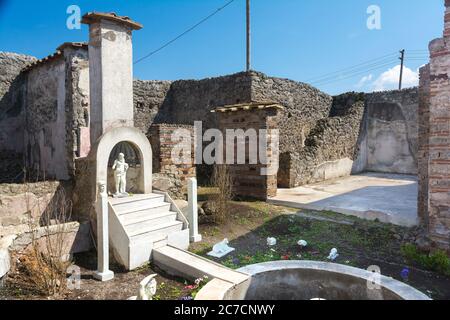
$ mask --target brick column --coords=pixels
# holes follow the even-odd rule
[[[224,137],[224,157],[226,158],[227,143],[231,143],[234,150],[234,164],[228,164],[229,169],[233,182],[233,192],[235,196],[240,196],[263,200],[267,200],[267,198],[276,196],[277,192],[277,173],[279,158],[278,144],[273,145],[273,142],[277,142],[279,138],[278,127],[278,114],[282,107],[276,104],[262,103],[245,104],[221,107],[214,110],[218,117],[219,128],[222,132]],[[230,139],[229,131],[243,130],[245,133],[249,133],[252,129],[256,131],[257,138],[257,142],[252,142],[247,137],[245,140],[235,139]],[[254,165],[250,161],[249,148],[251,143],[260,145],[260,142],[265,142],[266,146],[264,151],[257,148],[257,161]],[[239,149],[245,149],[245,164],[238,164],[237,160]],[[270,163],[265,163],[261,156],[272,161]],[[275,171],[269,169],[270,166],[275,166]],[[268,174],[264,174],[264,170],[269,170]]]
[[[194,162],[194,148],[195,142],[194,127],[186,125],[158,124],[155,124],[150,127],[148,137],[151,143],[153,151],[153,172],[169,176],[175,178],[180,181],[182,188],[181,193],[187,194],[187,188],[188,178],[196,178],[196,168]],[[190,160],[185,163],[175,163],[172,154],[175,147],[181,147],[187,150],[191,150]],[[173,140],[173,135],[178,129],[182,136],[190,136],[190,145],[188,140],[185,141],[185,145],[180,144],[180,141]]]
[[[428,153],[428,177],[423,177],[428,183],[428,198],[420,196],[423,201],[426,201],[425,206],[428,204],[428,218],[427,225],[430,238],[439,247],[450,249],[450,0],[446,0],[445,27],[443,38],[432,41],[429,46],[430,51],[429,80],[429,117],[428,122],[429,126]],[[427,92],[426,84],[426,80],[422,80],[421,92]],[[421,75],[426,77],[426,70],[423,70]],[[426,111],[422,118],[426,120]]]

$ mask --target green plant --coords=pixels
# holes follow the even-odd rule
[[[450,275],[450,259],[447,255],[445,251],[441,250],[437,250],[429,253],[421,252],[415,245],[411,244],[405,244],[401,249],[403,255],[409,262],[416,263],[425,269],[435,271],[446,275]]]
[[[189,285],[184,288],[191,291],[190,294],[186,297],[183,298],[188,298],[187,300],[195,299],[195,298],[198,293],[209,281],[208,275],[207,277],[206,275],[202,277],[197,279],[196,279],[193,285]]]

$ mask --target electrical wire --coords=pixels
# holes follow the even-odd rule
[[[309,82],[312,84],[319,84],[337,79],[341,79],[348,76],[358,75],[362,73],[365,73],[374,69],[375,68],[385,67],[387,65],[391,65],[397,63],[397,59],[393,58],[389,58],[391,59],[382,60],[382,61],[354,69],[350,71],[344,72],[337,74],[334,76],[332,76],[315,81]]]
[[[328,73],[305,80],[308,82],[312,82],[320,80],[323,78],[326,78],[332,75],[335,75],[343,72],[347,72],[351,71],[356,68],[365,66],[368,64],[380,62],[380,60],[384,60],[390,57],[394,58],[394,57],[398,53],[394,52],[380,57],[368,60],[350,67],[344,68],[343,69]]]
[[[391,66],[392,67],[396,66],[394,62],[390,62],[392,63],[387,63],[383,65],[378,66],[371,69],[366,70],[353,74],[343,77],[339,77],[328,81],[316,83],[312,84],[316,86],[318,85],[322,86],[327,85],[338,82],[340,81],[349,79],[366,74],[368,72],[377,70]]]
[[[151,57],[152,56],[170,45],[179,39],[195,29],[202,24],[207,21],[214,16],[227,7],[232,4],[235,0],[231,0],[221,7],[217,9],[212,13],[201,20],[197,23],[180,34],[174,38],[164,44],[160,47],[139,59],[134,62],[134,64],[140,63],[141,62],[146,59]]]

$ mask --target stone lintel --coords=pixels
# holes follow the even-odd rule
[[[143,25],[132,20],[129,17],[125,16],[120,16],[115,13],[106,13],[94,12],[90,12],[86,14],[83,17],[81,22],[85,24],[93,24],[98,22],[102,20],[106,20],[110,21],[127,26],[133,30],[139,30],[143,28]]]

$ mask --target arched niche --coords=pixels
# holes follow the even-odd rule
[[[115,147],[121,143],[126,142],[131,145],[138,156],[140,164],[140,173],[137,179],[137,189],[135,193],[140,193],[147,194],[152,192],[152,152],[151,145],[147,137],[138,129],[129,127],[118,127],[110,130],[100,137],[95,146],[92,154],[95,158],[96,178],[96,183],[108,181],[108,165],[110,158],[110,156]]]

